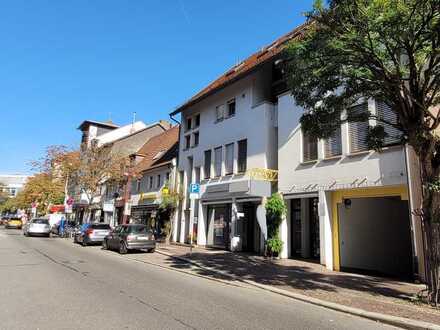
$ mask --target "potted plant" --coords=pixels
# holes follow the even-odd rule
[[[283,247],[283,242],[279,236],[279,228],[286,212],[286,206],[281,194],[275,193],[268,199],[265,206],[266,210],[266,218],[268,233],[268,238],[266,242],[266,246],[269,254],[272,258],[279,257]]]

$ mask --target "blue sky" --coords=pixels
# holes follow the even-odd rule
[[[84,119],[103,120],[111,119],[118,124],[125,124],[131,121],[133,112],[137,112],[137,118],[147,123],[163,118],[167,119],[171,111],[233,65],[304,21],[302,13],[311,8],[312,0],[278,0],[266,1],[244,0],[215,1],[201,0],[167,0],[121,1],[104,0],[82,1],[13,0],[0,2],[0,173],[29,173],[28,161],[42,157],[46,146],[57,144],[77,146],[81,135],[76,128]]]

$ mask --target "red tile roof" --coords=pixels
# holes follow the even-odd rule
[[[309,23],[304,23],[285,35],[275,41],[261,50],[253,54],[242,62],[233,67],[194,96],[189,100],[175,110],[169,115],[174,115],[197,103],[206,97],[234,82],[246,75],[252,72],[263,64],[272,59],[283,50],[287,42],[295,38],[302,36],[304,31],[308,24]]]
[[[135,166],[135,172],[140,173],[145,172],[146,170],[169,164],[173,158],[177,157],[178,151],[179,130],[179,126],[175,126],[160,134],[153,137],[140,148],[136,155],[143,157],[141,161]]]

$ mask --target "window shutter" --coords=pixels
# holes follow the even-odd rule
[[[305,162],[317,160],[318,156],[317,139],[309,136],[305,133],[303,131],[303,161]]]
[[[397,124],[398,122],[397,114],[386,104],[384,102],[380,102],[376,101],[376,113],[378,118],[383,120],[392,124]],[[385,131],[388,135],[384,140],[384,145],[391,145],[399,143],[402,135],[402,132],[388,123],[384,123],[379,121],[377,124],[383,126]]]
[[[339,127],[324,143],[324,153],[326,158],[328,158],[338,156],[342,154],[342,149],[341,132],[341,128]]]
[[[221,176],[222,162],[222,147],[217,147],[219,148],[214,149],[214,154],[215,160],[214,158],[215,166],[215,171],[214,175],[217,177]]]
[[[360,152],[369,150],[367,138],[368,134],[369,125],[368,121],[359,121],[357,122],[349,122],[349,129],[350,151],[351,153]],[[368,103],[364,103],[353,107],[348,110],[353,114],[359,114],[368,112]]]
[[[209,179],[211,176],[211,150],[206,150],[205,153],[204,162],[205,160],[204,169],[204,175],[205,179]]]
[[[232,174],[233,172],[234,153],[234,144],[232,143],[227,145],[226,146],[226,151],[225,168],[226,174]]]
[[[238,141],[238,171],[239,173],[243,173],[246,172],[247,168],[247,141],[246,139],[244,140]]]

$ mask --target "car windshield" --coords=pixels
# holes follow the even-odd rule
[[[110,229],[110,225],[108,224],[93,224],[92,223],[91,228],[101,230],[108,230]]]
[[[49,221],[46,219],[35,219],[31,221],[33,222],[31,223],[38,224],[49,224]]]
[[[150,232],[146,226],[142,225],[139,225],[135,226],[130,226],[128,229],[129,233],[136,234],[145,234],[150,233]]]

